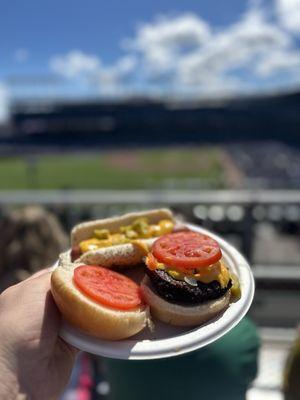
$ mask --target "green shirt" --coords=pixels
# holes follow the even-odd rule
[[[109,400],[152,400],[156,399],[185,400],[201,399],[210,400],[239,400],[244,399],[247,388],[254,378],[257,371],[257,356],[259,345],[259,340],[255,326],[249,319],[245,318],[233,329],[223,337],[212,344],[204,348],[185,355],[166,359],[145,361],[130,361],[107,359],[102,360],[107,369],[107,374],[111,388]]]

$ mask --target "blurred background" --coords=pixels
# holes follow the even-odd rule
[[[29,3],[2,3],[0,34],[0,208],[3,254],[0,258],[0,277],[2,289],[12,282],[22,279],[43,265],[52,263],[60,252],[68,246],[68,230],[82,220],[164,205],[171,207],[176,214],[219,233],[239,248],[251,263],[256,280],[257,291],[250,315],[258,325],[262,340],[258,376],[248,394],[249,399],[282,399],[282,375],[287,354],[296,334],[300,304],[300,30],[300,0],[238,0],[199,2],[194,0],[176,1],[154,0],[140,3],[136,0],[100,2],[93,0],[82,1],[33,0]],[[104,397],[108,387],[101,385],[98,395]]]

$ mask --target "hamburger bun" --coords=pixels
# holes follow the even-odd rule
[[[127,338],[139,332],[148,324],[149,316],[148,306],[143,305],[128,311],[114,309],[101,304],[86,296],[77,288],[73,282],[73,270],[81,264],[66,262],[67,256],[63,255],[60,260],[60,264],[53,272],[51,278],[51,291],[54,298],[55,302],[66,321],[84,332],[96,337],[109,340],[117,340]]]

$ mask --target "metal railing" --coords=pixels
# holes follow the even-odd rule
[[[184,190],[179,191],[173,190],[137,190],[133,191],[107,190],[49,190],[43,191],[0,191],[0,208],[33,204],[43,205],[56,211],[67,229],[81,220],[101,217],[127,211],[133,209],[140,209],[161,206],[167,206],[172,207],[174,211],[192,222],[201,224],[210,229],[215,230],[223,234],[237,234],[241,241],[241,250],[249,260],[253,260],[254,227],[257,223],[268,221],[277,225],[294,225],[300,232],[300,190],[204,190],[200,191]]]
[[[249,205],[259,204],[264,205],[268,205],[275,204],[279,205],[300,204],[300,190],[200,190],[131,190],[14,190],[12,191],[0,191],[0,204],[24,204],[28,203],[43,204],[87,204],[91,205],[118,204],[162,204],[176,205],[183,204],[217,204],[226,205],[230,204]]]

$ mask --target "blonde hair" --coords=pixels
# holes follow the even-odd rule
[[[67,236],[55,215],[38,206],[28,206],[23,208],[14,210],[7,214],[0,222],[0,290],[23,279],[42,268],[52,265],[58,257],[58,254],[68,247],[68,241]]]

